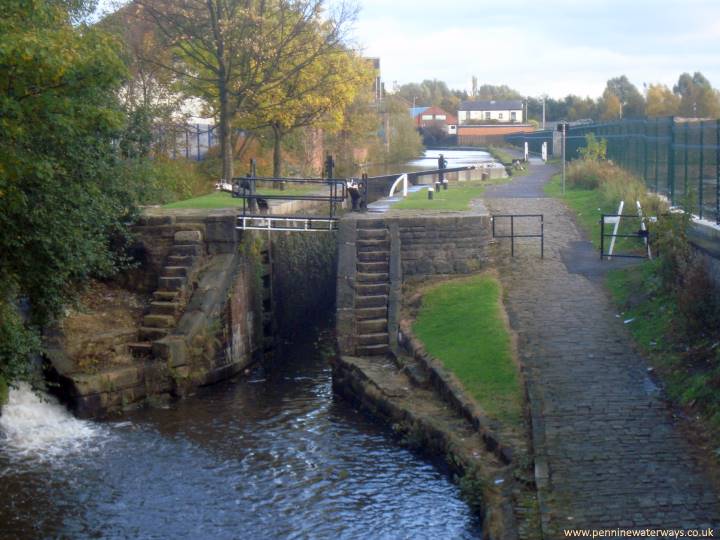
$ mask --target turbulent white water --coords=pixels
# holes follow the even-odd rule
[[[0,419],[0,448],[12,455],[23,457],[31,457],[39,459],[50,459],[80,450],[86,447],[102,433],[100,426],[75,418],[53,397],[46,395],[39,396],[26,384],[21,384],[18,388],[10,390],[8,403],[3,407]]]

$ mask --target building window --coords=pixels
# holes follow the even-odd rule
[[[512,111],[511,114],[511,119],[514,123],[517,119],[517,113],[516,111]]]
[[[440,115],[435,115],[435,119],[438,120],[446,120],[446,115],[438,114]]]
[[[431,120],[433,119],[433,115],[423,114],[422,116],[422,120]]]
[[[485,118],[486,120],[490,120],[491,118],[491,113],[489,112],[485,112]]]
[[[504,115],[503,114],[502,112],[498,114],[498,119],[501,120],[502,120]]]

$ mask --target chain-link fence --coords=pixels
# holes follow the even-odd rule
[[[702,219],[713,220],[720,225],[720,120],[666,117],[645,119],[631,119],[610,123],[570,126],[566,142],[566,159],[571,160],[579,157],[578,150],[586,145],[586,135],[593,133],[596,138],[607,140],[607,157],[615,163],[632,172],[644,180],[649,189],[667,197],[673,205],[688,210]],[[548,152],[553,148],[553,130],[545,130],[505,137],[507,142],[521,146],[527,141],[531,152],[539,153],[543,142],[548,142]]]

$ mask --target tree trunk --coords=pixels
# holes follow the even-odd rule
[[[234,175],[233,166],[233,153],[231,132],[229,98],[226,83],[222,78],[219,86],[220,102],[220,138],[222,165],[222,178],[224,182],[231,183]]]
[[[282,168],[281,162],[282,156],[281,142],[283,134],[281,128],[276,125],[272,125],[274,141],[273,152],[273,178],[281,178]],[[274,187],[281,189],[284,189],[284,182],[280,181],[274,182]]]

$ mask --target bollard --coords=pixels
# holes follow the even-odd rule
[[[440,191],[440,187],[441,183],[438,181],[439,182],[435,182],[435,188],[434,188],[436,192],[438,192]]]
[[[433,189],[428,188],[430,189],[427,190],[428,194],[428,200],[433,200]]]
[[[442,185],[443,185],[443,189],[446,190],[448,189],[448,182],[446,181],[444,181]]]

